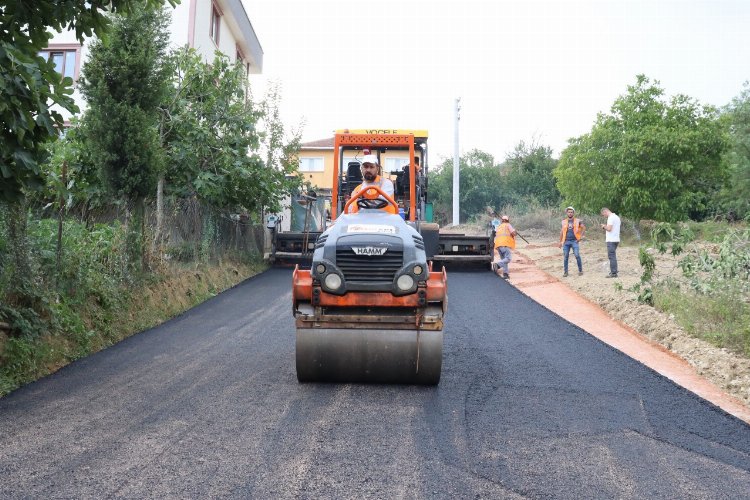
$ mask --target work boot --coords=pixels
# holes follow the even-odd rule
[[[583,271],[579,271],[578,274],[580,276],[582,276],[583,275]]]
[[[568,271],[564,272],[563,277],[568,277],[568,272],[566,272]]]
[[[618,278],[618,274],[616,273],[610,273],[605,277],[608,278]]]

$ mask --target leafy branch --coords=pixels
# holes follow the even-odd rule
[[[695,233],[685,224],[674,225],[666,223],[659,223],[652,228],[650,246],[643,245],[639,250],[639,259],[643,272],[639,283],[634,286],[633,290],[638,293],[639,301],[653,305],[653,287],[667,282],[685,287],[701,295],[713,296],[725,293],[736,293],[746,301],[750,292],[750,229],[732,229],[727,232],[719,245],[710,245],[696,241]],[[653,252],[663,255],[668,253],[675,257],[682,256],[671,269],[659,270]],[[680,274],[675,274],[679,268]]]

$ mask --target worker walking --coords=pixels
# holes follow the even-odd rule
[[[509,263],[512,257],[511,249],[515,249],[515,241],[516,231],[510,223],[507,215],[501,216],[501,224],[496,228],[494,246],[500,260],[492,263],[493,272],[497,272],[498,268],[502,269],[501,277],[506,280],[509,279]]]
[[[585,226],[581,220],[575,217],[575,210],[572,206],[566,207],[566,219],[562,219],[562,226],[560,236],[560,241],[558,247],[563,247],[564,265],[564,272],[563,277],[568,277],[568,267],[569,253],[572,248],[576,259],[579,275],[583,275],[582,264],[582,260],[580,256],[579,244],[585,232]]]

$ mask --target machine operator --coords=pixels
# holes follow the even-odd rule
[[[352,197],[371,186],[377,186],[392,198],[394,195],[394,186],[391,180],[382,176],[382,168],[378,161],[377,155],[373,154],[368,154],[363,157],[361,165],[361,169],[364,181],[352,191]],[[366,199],[373,200],[380,198],[385,201],[383,197],[375,190],[369,190],[361,197]],[[396,207],[389,203],[381,209],[394,214],[398,213]],[[357,213],[359,209],[356,202],[349,206],[348,213]]]

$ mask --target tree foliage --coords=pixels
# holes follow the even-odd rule
[[[225,55],[217,53],[211,65],[204,63],[196,51],[185,48],[175,55],[175,74],[172,93],[163,111],[161,127],[163,141],[169,157],[169,165],[166,172],[166,193],[178,197],[194,196],[218,208],[241,208],[252,212],[276,202],[286,186],[285,176],[293,166],[290,156],[296,152],[293,139],[289,144],[284,144],[284,131],[278,113],[279,91],[274,91],[260,104],[254,103],[249,94],[246,70],[239,64],[232,64]],[[267,158],[265,162],[260,154],[264,147]]]
[[[87,219],[90,209],[102,206],[112,201],[102,183],[99,170],[91,156],[91,150],[77,119],[72,119],[72,126],[66,129],[66,134],[48,145],[49,155],[47,162],[40,166],[45,183],[43,188],[28,194],[29,201],[35,205],[47,208],[53,205],[59,209],[59,200],[63,200],[65,210],[80,210],[80,214],[83,219]]]
[[[647,219],[675,221],[703,215],[708,208],[710,200],[726,177],[726,169],[720,159],[728,144],[725,124],[714,107],[700,105],[688,96],[677,95],[667,100],[657,82],[651,83],[647,77],[639,74],[636,84],[628,87],[628,92],[615,100],[609,114],[599,114],[591,132],[570,140],[555,171],[559,189],[566,200],[584,211],[596,212],[604,205],[634,220]]]
[[[133,10],[126,15],[114,15],[109,36],[92,42],[90,58],[83,70],[79,86],[89,106],[82,120],[83,135],[93,160],[99,167],[106,186],[115,199],[125,201],[126,214],[134,216],[126,221],[128,228],[127,250],[129,263],[144,266],[144,201],[146,197],[155,194],[159,172],[163,169],[166,157],[160,143],[159,130],[159,108],[169,91],[171,68],[167,62],[169,38],[169,15],[163,10],[144,9]]]
[[[46,157],[45,143],[54,139],[57,127],[62,127],[63,119],[59,112],[53,110],[50,106],[53,102],[72,111],[76,109],[70,94],[71,78],[62,79],[51,64],[36,55],[35,47],[39,45],[30,43],[16,47],[6,40],[0,40],[0,107],[0,115],[2,119],[2,145],[0,151],[0,200],[13,201],[20,199],[24,187],[34,189],[43,183],[39,167]]]
[[[37,55],[48,45],[53,30],[72,29],[79,40],[94,33],[102,35],[108,26],[107,12],[125,12],[139,6],[155,7],[163,4],[165,0],[92,0],[85,2],[78,0],[44,0],[24,1],[18,0],[3,3],[0,7],[0,115],[2,119],[2,140],[0,147],[0,176],[1,180],[0,201],[13,201],[22,196],[23,187],[32,189],[43,185],[43,180],[39,165],[46,157],[45,143],[55,138],[57,130],[63,127],[63,117],[52,105],[57,105],[72,112],[78,111],[72,99],[72,78],[61,79],[52,64]],[[173,6],[177,0],[169,0]]]
[[[512,153],[508,155],[502,164],[497,164],[491,154],[475,149],[461,156],[459,162],[460,175],[459,198],[459,213],[461,221],[465,222],[486,212],[488,207],[497,213],[510,205],[521,213],[532,207],[549,205],[559,203],[560,195],[555,186],[552,173],[556,164],[551,148],[534,143],[530,144],[520,141]],[[433,201],[433,210],[437,220],[444,224],[452,221],[453,165],[453,159],[446,159],[429,173],[429,188],[428,201]]]
[[[505,204],[504,189],[499,167],[491,154],[475,149],[459,157],[459,217],[463,223],[473,217],[484,212],[486,207],[500,207]],[[429,172],[429,184],[428,201],[432,201],[434,216],[438,222],[445,224],[452,221],[453,171],[453,159],[445,159],[439,166]]]
[[[534,204],[542,206],[550,206],[560,204],[560,194],[556,187],[553,173],[558,161],[552,157],[552,148],[534,143],[528,144],[521,140],[512,153],[507,156],[503,166],[503,171],[506,176],[506,188],[510,196],[515,200],[515,204]]]
[[[723,209],[730,214],[731,218],[746,218],[750,216],[750,82],[745,82],[743,91],[737,96],[732,101],[725,109],[730,126],[730,136],[731,146],[725,157],[729,172],[729,181],[721,193]]]
[[[261,207],[271,212],[277,212],[281,210],[281,202],[283,195],[287,195],[300,187],[301,176],[293,174],[298,170],[298,160],[297,156],[301,145],[301,128],[287,130],[281,119],[280,113],[281,91],[278,83],[272,83],[269,87],[264,98],[260,104],[262,115],[260,126],[262,130],[261,145],[266,154],[265,165],[270,171],[265,174],[271,178],[269,184],[271,188],[259,201]]]
[[[169,17],[164,11],[144,10],[131,12],[128,16],[115,16],[111,32],[107,38],[92,42],[90,59],[83,68],[80,88],[89,106],[82,121],[84,133],[94,160],[100,167],[108,186],[117,197],[132,200],[142,199],[155,192],[158,172],[164,165],[164,157],[158,134],[159,107],[168,93],[171,68],[166,62],[169,39]]]

